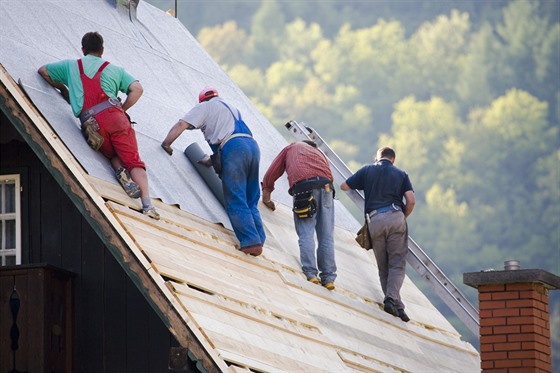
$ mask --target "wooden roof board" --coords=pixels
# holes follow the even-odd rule
[[[345,352],[349,366],[366,370],[373,366],[405,371],[427,371],[435,366],[439,370],[456,371],[478,362],[478,355],[469,344],[459,341],[456,331],[445,322],[441,322],[442,316],[422,295],[409,305],[410,313],[424,314],[422,321],[414,320],[406,324],[382,311],[380,300],[375,301],[370,277],[354,276],[351,281],[337,281],[337,289],[332,292],[306,281],[295,259],[283,260],[284,256],[298,257],[298,249],[284,243],[294,239],[288,236],[282,241],[267,242],[263,256],[255,258],[239,253],[232,243],[219,242],[212,233],[212,224],[199,224],[197,229],[204,229],[208,236],[196,235],[196,229],[189,227],[188,219],[178,225],[167,219],[157,222],[145,217],[133,217],[137,213],[126,207],[109,202],[125,229],[135,237],[139,247],[162,277],[172,279],[168,284],[179,301],[194,319],[217,349],[237,357],[233,362],[256,369],[263,364],[268,366],[278,361],[281,346],[299,346],[304,349],[317,343],[325,348]],[[370,255],[362,251],[354,240],[354,234],[337,228],[336,243],[348,249],[347,253],[338,256],[339,268],[352,268],[359,271],[375,271],[375,264],[370,260],[357,261],[355,256]],[[271,226],[267,221],[270,214],[262,213],[268,230],[274,230],[275,226],[284,225],[282,229],[286,235],[292,222],[290,209],[280,205],[273,215],[280,220]],[[242,359],[248,345],[261,352],[257,357],[250,355]],[[412,295],[418,291],[408,279],[405,286]],[[317,364],[314,359],[304,355],[300,359],[312,359],[305,364]],[[312,369],[328,371],[323,365],[317,365]],[[339,353],[334,361],[345,364]],[[340,279],[353,272],[339,272]],[[264,353],[271,346],[275,346],[275,351]],[[286,366],[293,368],[292,363],[285,362]],[[438,360],[438,354],[446,357]],[[279,243],[282,247],[271,246]]]

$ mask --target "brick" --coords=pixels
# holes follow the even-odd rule
[[[537,301],[530,299],[524,299],[520,300],[510,300],[506,301],[506,306],[501,308],[531,308],[529,307],[537,308],[536,303],[538,303]],[[496,308],[500,308],[498,307],[493,307]]]
[[[519,296],[519,299],[532,299],[536,300],[540,302],[542,301],[542,296],[538,292],[532,291],[520,291],[518,292],[517,292]]]
[[[480,293],[497,292],[501,291],[505,291],[506,287],[504,284],[492,284],[488,285],[482,285],[478,287],[479,294]]]
[[[504,368],[500,369],[494,369],[484,370],[484,373],[508,373],[508,369]]]
[[[503,351],[499,351],[501,352],[482,352],[481,355],[481,360],[484,361],[493,361],[507,359],[507,352]]]
[[[552,360],[551,356],[543,353],[537,352],[538,358],[540,360],[547,363],[551,363],[552,361]]]
[[[494,344],[494,350],[497,351],[511,351],[520,350],[521,348],[521,343],[517,342],[513,342],[509,343],[498,343]]]
[[[494,352],[494,347],[493,349],[494,344],[493,343],[489,343],[483,344],[481,342],[480,348],[480,352]]]
[[[508,352],[508,358],[515,359],[536,359],[538,358],[539,352],[532,350],[528,351],[514,351]]]
[[[479,298],[478,296],[479,302],[484,301],[491,300],[492,298],[492,293],[479,293]]]
[[[496,317],[500,317],[504,316],[507,317],[516,316],[520,316],[520,309],[515,308],[513,309],[499,309],[493,310],[491,311],[493,316]],[[481,320],[482,319],[482,315],[480,315]]]
[[[529,324],[531,325],[522,325],[521,328],[521,333],[530,333],[543,334],[543,328],[533,324]]]
[[[509,373],[528,373],[528,371],[527,367],[516,367],[514,368],[510,368],[506,371]],[[536,373],[538,373],[534,371],[532,371],[530,372]]]
[[[506,326],[496,326],[493,328],[494,334],[516,334],[520,332],[520,326],[518,325],[510,325]]]
[[[503,368],[518,367],[522,367],[525,365],[522,365],[523,360],[519,359],[509,359],[505,360],[499,360],[494,362],[495,367],[498,368]]]
[[[481,310],[479,313],[479,318],[480,320],[493,317],[493,310]]]
[[[480,345],[485,344],[500,343],[507,342],[507,336],[505,335],[486,335],[480,337]]]
[[[507,324],[510,325],[530,325],[535,324],[537,319],[535,317],[523,316],[521,317],[511,317],[507,319]]]
[[[506,325],[507,319],[503,317],[499,318],[494,317],[490,318],[481,318],[480,321],[480,326],[483,327],[501,325]]]
[[[516,291],[511,291],[513,292],[501,292],[492,294],[492,300],[497,300],[516,299],[520,299],[520,292]]]
[[[533,283],[513,283],[511,284],[506,284],[505,289],[505,290],[509,291],[518,290],[518,291],[525,290],[532,290],[536,291],[537,289],[537,284]]]
[[[536,308],[548,314],[549,313],[548,309],[548,305],[542,302],[538,301],[536,301]]]
[[[537,341],[536,336],[537,338],[537,334],[531,333],[526,333],[522,334],[514,334],[508,335],[507,340],[509,342],[520,342],[533,341]]]
[[[522,308],[518,309],[519,311],[520,316],[528,316],[541,317],[542,313],[543,312],[539,310],[531,307],[532,308]]]
[[[494,362],[492,361],[482,361],[481,364],[481,368],[484,369],[489,369],[494,368]]]
[[[493,328],[491,327],[480,327],[479,332],[481,336],[485,335],[489,335],[494,334]]]
[[[493,309],[501,309],[506,308],[506,301],[484,301],[486,302],[481,302],[479,306],[480,310]],[[512,301],[507,301],[510,302],[521,302],[518,300],[510,300]],[[522,306],[525,307],[530,307],[528,306]]]
[[[521,342],[521,350],[535,350],[546,354],[550,354],[551,350],[550,345],[547,345],[536,342],[528,341],[530,342]]]

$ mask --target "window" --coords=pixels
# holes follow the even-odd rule
[[[21,219],[20,196],[20,179],[19,175],[0,175],[0,266],[21,264]]]

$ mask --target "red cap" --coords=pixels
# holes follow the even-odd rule
[[[205,87],[199,94],[199,103],[207,100],[213,97],[217,97],[218,96],[218,92],[215,88],[209,87]]]

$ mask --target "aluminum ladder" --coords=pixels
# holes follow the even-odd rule
[[[409,235],[409,255],[407,255],[407,261],[425,281],[426,280],[433,290],[440,298],[471,331],[478,337],[479,333],[479,315],[478,311],[466,298],[461,292],[447,277],[433,261]],[[309,127],[302,122],[292,121],[287,122],[285,126],[298,141],[307,140],[314,141],[326,156],[330,163],[333,176],[337,185],[342,184],[352,173],[346,165],[313,128]],[[363,211],[365,198],[361,191],[354,190],[350,190],[347,194],[360,210]]]

